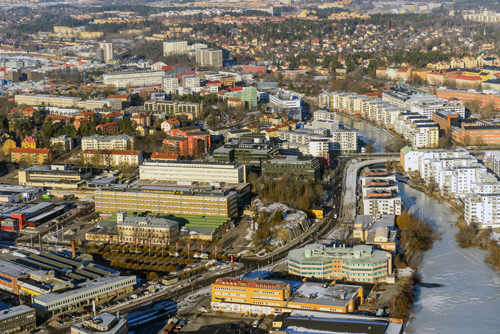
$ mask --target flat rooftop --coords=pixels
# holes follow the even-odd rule
[[[12,277],[18,278],[20,277],[29,275],[33,270],[24,267],[8,261],[2,260],[0,260],[0,273],[8,275]]]
[[[15,306],[1,312],[0,313],[0,321],[16,316],[32,311],[36,311],[32,308],[25,305],[21,305],[19,306]]]
[[[297,303],[304,304],[319,305],[343,307],[347,306],[350,301],[356,299],[358,291],[364,289],[360,286],[344,285],[335,285],[324,288],[323,283],[305,282],[296,291],[289,303]]]

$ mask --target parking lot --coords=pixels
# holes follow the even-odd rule
[[[218,328],[223,328],[238,334],[265,334],[270,327],[269,324],[272,325],[272,321],[267,319],[264,320],[264,315],[257,315],[251,316],[238,313],[214,312],[210,313],[204,313],[194,321],[189,323],[182,328],[181,332],[186,332],[195,331]],[[256,320],[258,324],[257,328],[253,327]]]

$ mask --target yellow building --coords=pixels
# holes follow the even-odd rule
[[[139,212],[147,212],[165,214],[181,214],[203,216],[234,217],[238,215],[237,198],[237,194],[234,192],[214,190],[176,190],[166,187],[156,187],[154,188],[139,186],[127,188],[115,186],[98,188],[94,193],[95,207],[96,212],[102,212],[113,213],[122,211]]]
[[[323,219],[324,217],[324,212],[323,208],[319,207],[313,207],[311,208],[311,212],[315,217],[317,219]]]
[[[39,164],[46,164],[52,162],[52,152],[50,149],[16,148],[11,149],[11,162],[18,163],[24,161],[28,163]]]
[[[37,144],[38,140],[36,137],[32,136],[27,136],[22,142],[22,148],[33,148],[33,149],[37,148]]]
[[[0,142],[2,145],[3,151],[5,155],[11,154],[10,153],[12,149],[17,147],[17,145],[16,143],[9,134],[5,133],[0,138]]]
[[[325,285],[321,283],[303,282],[296,282],[298,287],[294,294],[289,283],[277,280],[243,279],[231,277],[218,279],[211,285],[212,299],[212,309],[218,311],[238,312],[248,314],[270,314],[290,312],[294,309],[310,310],[339,313],[352,313],[363,301],[363,290],[361,286],[334,285]]]

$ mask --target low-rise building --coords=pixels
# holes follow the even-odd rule
[[[109,122],[102,124],[96,126],[96,132],[102,131],[99,133],[106,135],[116,135],[118,132],[118,126],[117,122],[113,121]]]
[[[290,177],[293,179],[301,180],[316,181],[321,178],[321,167],[317,158],[299,153],[297,156],[292,155],[284,156],[276,156],[273,158],[262,162],[262,175],[268,177],[275,178]]]
[[[12,262],[4,260],[0,260],[0,289],[6,290],[19,295],[19,288],[18,279],[24,278],[28,278],[30,273],[34,270],[29,269]]]
[[[178,239],[179,229],[179,224],[177,221],[161,217],[145,216],[127,216],[125,211],[117,214],[118,218],[119,216],[116,227],[117,233],[119,237],[119,241],[144,245],[170,245]]]
[[[351,247],[328,247],[318,244],[311,244],[301,248],[293,250],[288,253],[288,274],[295,275],[301,277],[311,277],[327,279],[344,279],[347,281],[372,283],[385,281],[388,276],[392,275],[392,257],[391,253],[384,251],[374,250],[372,246],[362,245]]]
[[[368,245],[372,245],[378,248],[394,252],[396,251],[397,243],[397,232],[395,229],[395,215],[387,215],[384,214],[380,215],[357,215],[354,224],[353,237]]]
[[[90,168],[80,167],[69,167],[63,164],[54,164],[50,166],[33,166],[25,169],[18,172],[18,177],[19,185],[24,186],[42,187],[52,189],[75,189],[84,184],[85,180],[89,179],[92,175]]]
[[[50,149],[36,148],[35,149],[31,148],[13,148],[11,151],[11,162],[16,163],[25,162],[35,164],[46,164],[50,163],[53,159],[52,151]]]
[[[76,285],[75,288],[44,294],[33,298],[32,304],[36,311],[37,317],[44,319],[50,318],[56,314],[70,310],[81,306],[90,304],[93,300],[106,298],[109,295],[115,295],[123,291],[133,291],[133,287],[136,283],[136,276],[123,276],[119,273],[115,273],[110,275],[98,278]]]
[[[141,151],[125,150],[97,150],[89,149],[83,151],[84,162],[87,164],[91,164],[95,166],[121,166],[125,165],[132,166],[139,166],[143,161],[143,155]]]
[[[139,174],[141,180],[177,181],[179,184],[183,184],[195,182],[206,183],[222,182],[229,183],[236,183],[245,182],[245,165],[211,162],[171,161],[148,161],[141,164]]]
[[[191,119],[198,118],[203,110],[203,103],[195,103],[175,101],[149,101],[144,103],[144,110],[149,111],[160,111],[164,112],[166,116],[171,117],[175,117],[184,115]]]
[[[0,330],[4,333],[14,333],[27,332],[33,330],[36,326],[36,322],[35,309],[25,305],[20,305],[4,310],[0,314]]]
[[[70,136],[62,135],[58,137],[54,137],[50,139],[51,144],[57,149],[59,147],[64,153],[73,149],[73,140]]]
[[[71,329],[71,334],[129,334],[128,325],[128,321],[124,318],[120,318],[110,313],[102,313],[97,316],[87,319],[82,322],[72,324]]]
[[[134,143],[134,138],[130,136],[123,134],[111,136],[94,134],[94,135],[87,137],[83,137],[81,140],[82,150],[129,150],[133,149]]]
[[[32,136],[27,136],[21,143],[21,147],[24,148],[33,148],[33,149],[37,148],[38,139],[36,137]]]
[[[289,312],[295,309],[320,310],[324,312],[351,313],[355,311],[358,305],[363,302],[363,290],[361,286],[334,285],[326,287],[321,283],[306,282],[301,284],[296,282],[299,286],[296,291],[292,294],[290,283],[277,280],[245,279],[228,277],[218,279],[212,285],[212,310],[243,313],[270,314]]]

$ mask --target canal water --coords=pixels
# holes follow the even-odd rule
[[[417,215],[421,215],[432,224],[442,235],[442,241],[436,241],[433,248],[422,255],[422,271],[423,277],[419,295],[415,305],[415,316],[407,327],[405,333],[500,333],[500,322],[497,313],[500,308],[500,272],[483,262],[487,252],[475,248],[463,249],[457,245],[454,235],[459,228],[452,226],[458,219],[457,214],[433,198],[400,182],[401,195],[405,205],[409,210],[413,206]]]
[[[428,334],[439,333],[479,333],[483,334],[500,333],[500,321],[497,314],[500,309],[500,272],[483,262],[487,252],[475,248],[463,249],[458,246],[454,236],[459,229],[453,225],[458,219],[458,215],[446,206],[422,192],[415,190],[406,184],[400,183],[400,190],[404,204],[409,210],[413,207],[417,215],[421,215],[433,225],[442,235],[442,240],[435,242],[433,248],[422,255],[422,283],[415,305],[415,315],[407,327],[405,333],[424,333]],[[356,122],[342,114],[337,113],[339,122],[349,128],[356,129],[361,137],[365,142],[372,139],[376,152],[383,152],[383,146],[392,137],[384,131],[366,122],[360,121]]]
[[[358,137],[366,143],[372,139],[375,152],[384,152],[383,148],[387,141],[389,141],[392,137],[388,133],[381,129],[365,121],[350,118],[341,113],[337,113],[337,119],[345,128],[357,130]]]

